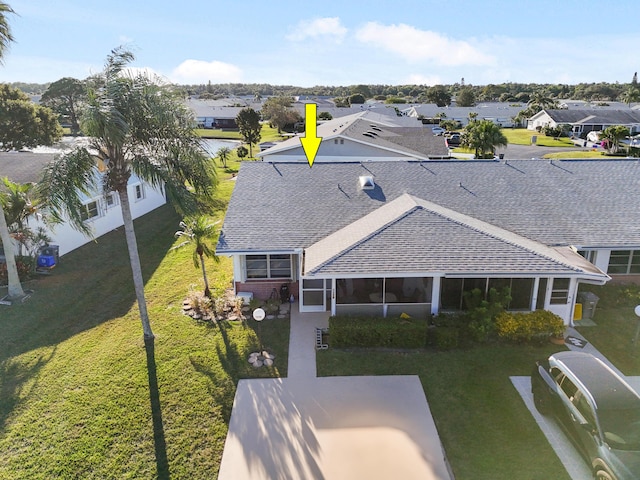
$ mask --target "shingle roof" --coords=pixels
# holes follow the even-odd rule
[[[423,127],[421,123],[402,117],[391,117],[387,115],[372,114],[371,112],[363,112],[335,119],[318,125],[317,136],[322,138],[324,143],[338,137],[347,138],[391,152],[389,156],[397,157],[399,155],[417,159],[440,158],[449,156],[449,152],[443,138],[434,136],[430,129]],[[293,149],[300,150],[301,146],[299,137],[294,137],[279,143],[260,153],[256,156],[268,159],[270,155]],[[344,161],[349,161],[347,156]]]
[[[574,124],[581,123],[611,125],[628,125],[640,123],[640,112],[631,109],[621,110],[597,109],[576,109],[554,110],[550,109],[544,111],[557,123],[563,123]]]
[[[563,161],[523,160],[503,162],[493,161],[440,161],[418,162],[317,163],[311,168],[305,164],[254,162],[242,163],[218,245],[219,254],[248,251],[291,251],[308,247],[406,193],[549,246],[574,245],[579,248],[594,247],[640,248],[640,160],[616,160],[585,160]],[[376,184],[375,190],[365,191],[358,188],[358,177],[364,174],[372,176]]]
[[[565,246],[562,252],[469,217],[412,196],[404,194],[351,224],[319,241],[305,250],[303,270],[304,276],[347,274],[356,271],[360,274],[378,274],[392,270],[397,272],[410,273],[441,271],[446,266],[447,275],[480,274],[498,274],[537,273],[570,275],[577,273],[598,276],[603,275],[581,256]],[[398,248],[389,248],[395,244]]]
[[[15,152],[4,152],[0,153],[0,177],[7,177],[13,182],[22,184],[27,183],[35,183],[40,179],[44,166],[54,159],[55,154],[49,153]]]

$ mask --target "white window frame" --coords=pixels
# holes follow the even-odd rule
[[[244,270],[245,278],[247,281],[262,280],[283,280],[292,279],[293,271],[293,260],[291,254],[256,254],[252,255],[245,255]],[[277,270],[272,263],[278,260],[284,260],[284,258],[273,258],[275,257],[287,257],[289,261],[288,275],[284,276],[279,275],[275,276],[272,270]],[[253,260],[258,261],[262,260],[256,257],[264,257],[264,260],[267,266],[260,269],[256,268],[252,270],[258,271],[261,270],[266,270],[266,276],[256,276],[254,273],[251,277],[249,266],[249,262]]]
[[[90,222],[102,216],[101,203],[99,199],[93,199],[83,204],[82,218],[83,222]],[[95,203],[95,208],[89,207]],[[91,215],[92,211],[95,214]]]
[[[105,209],[107,210],[114,207],[118,205],[119,201],[118,193],[114,192],[109,192],[105,197],[104,203],[105,205]]]
[[[145,199],[145,191],[144,187],[142,183],[137,183],[133,185],[133,190],[135,202],[141,201]]]

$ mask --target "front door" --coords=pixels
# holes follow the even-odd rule
[[[302,279],[301,284],[301,293],[300,312],[321,312],[326,311],[327,301],[327,297],[326,293],[328,288],[330,289],[331,279]]]

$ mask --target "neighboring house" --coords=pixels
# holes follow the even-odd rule
[[[572,129],[572,134],[577,137],[586,138],[587,133],[591,131],[601,131],[611,126],[618,125],[622,125],[628,127],[632,135],[640,132],[640,111],[635,109],[594,109],[578,109],[542,110],[528,119],[527,129],[532,130],[539,130],[547,126],[554,128],[559,125],[566,124],[571,125]]]
[[[55,155],[50,153],[10,152],[0,154],[0,173],[16,183],[37,183],[46,164],[52,161]],[[95,192],[95,194],[84,199],[84,204],[86,208],[86,220],[91,226],[93,237],[97,238],[123,225],[121,210],[119,206],[119,199],[117,193],[111,193],[105,196],[100,192]],[[131,204],[132,215],[134,219],[143,215],[166,203],[166,199],[163,189],[157,190],[133,176],[129,182],[129,192]],[[93,240],[75,229],[68,224],[61,224],[50,227],[37,218],[31,218],[28,225],[33,229],[42,226],[46,229],[52,239],[51,244],[59,246],[59,254],[63,255]]]
[[[415,119],[377,114],[368,110],[319,124],[316,135],[323,138],[314,162],[347,162],[405,160],[424,160],[449,157],[449,152],[443,136],[435,136],[430,129]],[[307,160],[300,141],[300,135],[277,144],[255,155],[269,162],[299,162],[307,164]]]
[[[301,312],[330,310],[333,314],[349,313],[426,315],[463,309],[463,291],[510,286],[513,298],[508,309],[524,311],[543,308],[560,315],[568,325],[572,320],[579,284],[603,284],[612,278],[625,281],[640,281],[640,196],[629,194],[639,190],[640,164],[637,160],[507,161],[449,161],[400,161],[317,164],[246,162],[241,166],[217,247],[217,254],[234,258],[234,290],[266,299],[285,282],[298,299]]]
[[[477,115],[476,120],[489,120],[501,127],[510,128],[515,126],[515,118],[527,105],[522,106],[518,104],[514,105],[500,102],[490,102],[486,103],[481,103],[472,107],[459,107],[455,106],[445,107],[439,107],[434,104],[427,104],[411,106],[403,110],[403,113],[410,117],[430,119],[440,118],[443,120],[453,120],[459,122],[464,128],[469,122],[469,114],[473,113]]]
[[[242,109],[248,106],[259,112],[261,104],[248,104],[244,106],[232,105],[225,105],[225,102],[218,100],[210,100],[188,99],[187,106],[193,111],[197,123],[200,128],[237,129],[238,127],[236,121],[237,116]]]

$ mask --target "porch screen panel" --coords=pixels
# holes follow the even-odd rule
[[[513,278],[511,284],[511,295],[512,299],[508,307],[509,310],[530,310],[531,308],[534,279],[532,278]]]
[[[462,290],[463,284],[463,280],[458,278],[443,278],[441,281],[441,308],[448,310],[457,310],[461,309]]]
[[[253,279],[260,278],[268,278],[267,255],[246,255],[246,272],[247,278]]]

